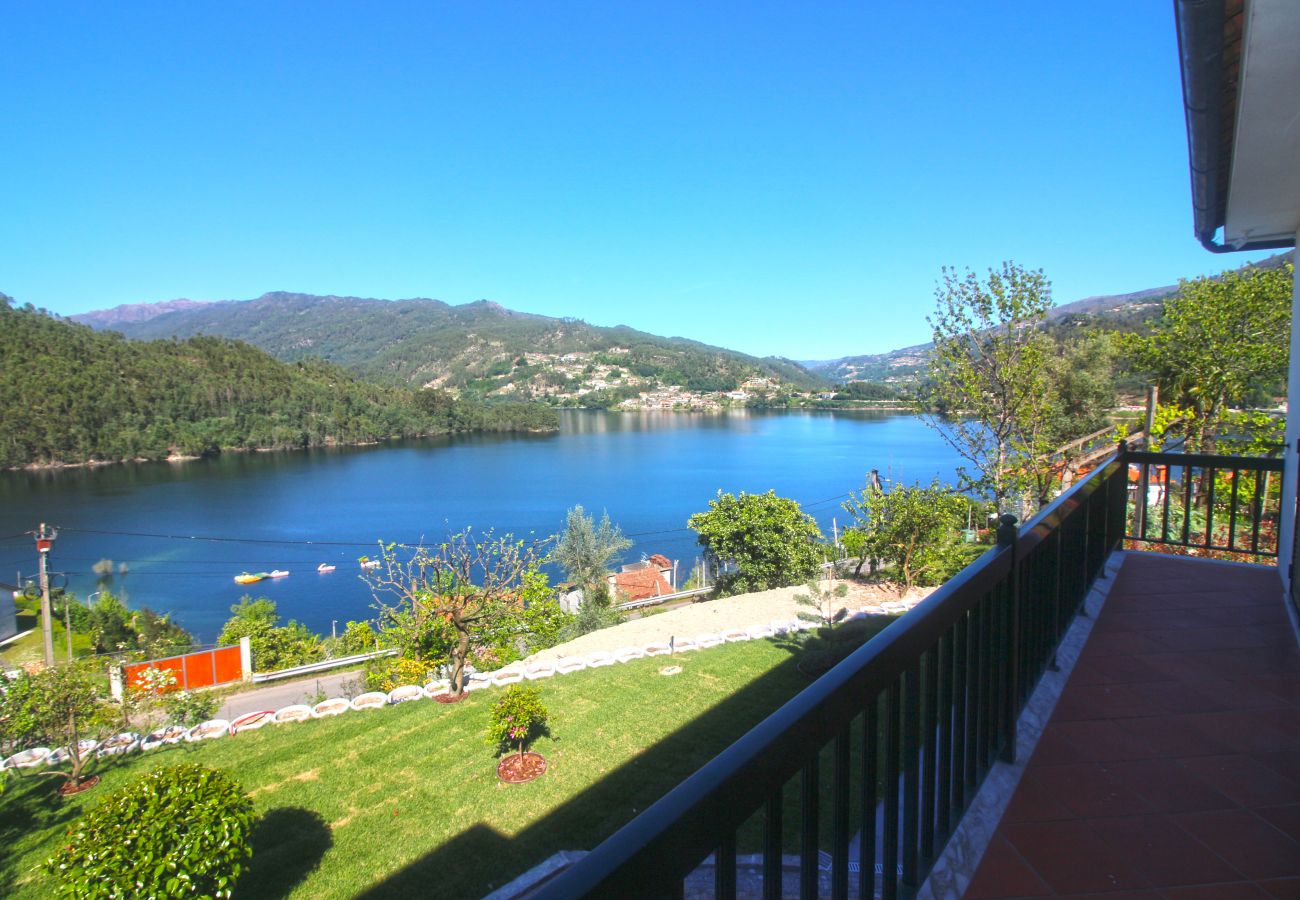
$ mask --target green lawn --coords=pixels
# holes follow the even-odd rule
[[[52,884],[34,870],[82,807],[145,770],[167,762],[198,761],[227,770],[250,792],[263,819],[255,838],[254,864],[236,896],[273,897],[428,896],[479,897],[561,849],[590,849],[809,683],[795,669],[789,651],[768,640],[727,645],[674,658],[686,671],[671,678],[657,673],[668,661],[662,656],[541,681],[552,733],[534,744],[551,765],[545,776],[527,785],[505,786],[496,781],[494,751],[483,742],[487,710],[498,690],[478,692],[457,706],[420,701],[372,712],[351,712],[335,719],[278,727],[129,758],[103,769],[103,784],[66,802],[52,798],[56,779],[24,778],[0,797],[0,894],[21,898],[48,897]]]

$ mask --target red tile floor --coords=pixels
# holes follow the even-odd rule
[[[1300,656],[1275,569],[1129,552],[1061,698],[966,895],[969,899],[1103,895],[1129,898],[1300,898]]]

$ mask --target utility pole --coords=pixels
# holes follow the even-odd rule
[[[41,592],[41,610],[44,644],[44,659],[47,667],[53,667],[54,659],[49,582],[47,567],[48,556],[57,533],[56,529],[49,529],[45,523],[41,523],[35,537],[39,556],[39,576]]]

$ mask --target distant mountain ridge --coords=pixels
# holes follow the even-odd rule
[[[111,329],[123,324],[144,322],[163,314],[208,305],[214,301],[201,301],[186,299],[176,299],[168,301],[124,304],[112,308],[71,316],[73,320],[100,330]]]
[[[899,384],[912,381],[925,366],[932,343],[928,342],[882,353],[844,357],[832,360],[801,360],[800,365],[837,383],[858,380]],[[1123,328],[1146,321],[1159,315],[1165,301],[1177,293],[1179,287],[1175,284],[1120,294],[1088,297],[1054,307],[1047,313],[1047,323],[1052,324],[1074,319],[1099,318],[1105,323]],[[1242,267],[1275,268],[1293,260],[1294,251],[1288,251]]]
[[[287,362],[315,356],[345,367],[355,374],[393,384],[447,387],[484,395],[550,396],[584,374],[550,364],[590,355],[591,385],[574,390],[606,392],[596,399],[624,399],[632,387],[682,386],[697,391],[726,392],[764,377],[789,389],[818,390],[827,382],[787,359],[757,357],[679,337],[661,337],[624,326],[595,326],[580,320],[518,312],[486,300],[453,306],[435,299],[384,300],[344,296],[324,296],[278,291],[248,301],[186,302],[151,315],[134,305],[72,317],[76,320],[140,339],[218,335],[248,342]]]

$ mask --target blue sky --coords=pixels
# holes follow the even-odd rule
[[[985,268],[1006,259],[1046,270],[1058,302],[1145,288],[1227,268],[1267,254],[1212,256],[1193,239],[1175,38],[1170,3],[859,3],[539,3],[11,4],[4,15],[5,51],[0,56],[0,167],[0,291],[62,314],[168,298],[247,299],[271,290],[465,302],[486,298],[520,310],[681,335],[749,352],[812,359],[881,351],[926,340],[935,282],[943,265]]]

